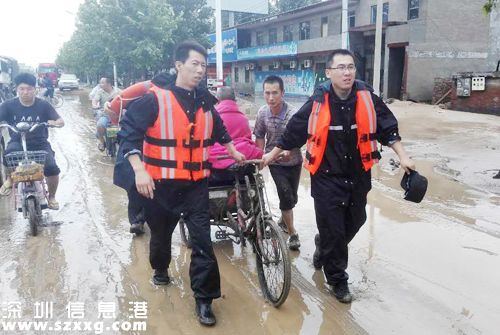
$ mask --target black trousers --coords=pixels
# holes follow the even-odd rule
[[[130,225],[134,224],[145,223],[145,217],[144,208],[142,202],[142,197],[137,191],[136,187],[134,186],[127,192],[128,198],[128,217]]]
[[[280,202],[279,206],[280,210],[289,210],[294,208],[297,203],[298,199],[298,188],[300,181],[300,176],[302,168],[301,164],[291,166],[269,165],[269,169],[276,186],[278,195]]]
[[[348,264],[348,245],[365,222],[367,217],[365,208],[367,201],[366,199],[368,191],[362,191],[356,190],[354,185],[348,179],[335,177],[327,178],[324,176],[318,178],[314,175],[311,181],[311,188],[313,192],[317,227],[320,235],[320,243],[321,259],[323,263],[323,269],[328,284],[333,285],[343,281],[347,281],[348,275],[346,271]]]
[[[180,217],[181,213],[188,228],[192,243],[190,270],[191,287],[196,299],[209,300],[220,297],[220,275],[217,260],[214,253],[210,233],[208,186],[207,179],[194,182],[186,181],[175,181],[155,182],[154,199],[144,199],[145,218],[151,230],[150,249],[150,262],[153,269],[162,270],[168,269],[171,258],[171,237]]]

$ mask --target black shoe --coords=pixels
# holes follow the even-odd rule
[[[170,278],[167,270],[155,270],[154,273],[152,280],[155,285],[166,285],[170,283]]]
[[[132,223],[130,227],[130,233],[138,235],[141,235],[145,233],[144,224],[145,223]]]
[[[300,243],[298,232],[294,234],[290,235],[288,242],[289,249],[293,251],[295,251],[299,250],[301,244]]]
[[[334,294],[338,301],[342,303],[351,303],[352,299],[352,296],[349,290],[348,284],[347,281],[343,281],[333,285],[333,288]]]
[[[313,255],[313,266],[316,268],[314,269],[320,270],[322,267],[323,266],[321,258],[320,247],[320,238],[319,234],[316,234],[315,237],[315,248],[316,248]]]
[[[215,315],[213,314],[212,307],[211,303],[207,303],[199,301],[196,301],[196,312],[199,322],[203,325],[207,326],[211,326],[215,325],[216,321]]]

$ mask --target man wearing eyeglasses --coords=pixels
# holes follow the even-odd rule
[[[353,53],[344,49],[336,49],[329,55],[326,72],[326,76],[329,80],[317,87],[313,95],[290,120],[284,133],[273,150],[263,157],[263,166],[268,165],[284,150],[300,147],[305,144],[307,149],[304,166],[311,173],[311,194],[314,199],[316,221],[319,233],[315,238],[316,250],[313,256],[314,268],[323,269],[328,284],[332,286],[335,297],[342,303],[349,303],[353,300],[348,285],[348,275],[346,271],[348,263],[348,244],[354,237],[366,220],[366,211],[367,195],[371,188],[371,168],[380,158],[376,141],[393,149],[399,157],[401,166],[406,172],[415,168],[415,164],[406,153],[401,143],[396,118],[386,105],[373,91],[368,85],[361,81],[355,80],[356,68]]]

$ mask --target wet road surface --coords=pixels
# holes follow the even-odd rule
[[[65,104],[59,111],[66,122],[65,128],[51,130],[51,142],[62,172],[58,198],[62,209],[50,213],[54,223],[41,229],[38,237],[30,237],[28,223],[12,209],[12,198],[0,198],[0,320],[15,320],[6,316],[9,309],[8,302],[21,304],[21,320],[32,320],[35,314],[34,306],[40,302],[53,302],[53,320],[68,321],[68,303],[79,303],[84,315],[81,321],[103,321],[107,326],[113,321],[145,321],[135,316],[130,303],[147,301],[147,331],[119,331],[103,330],[105,334],[385,334],[499,334],[500,295],[500,182],[491,178],[500,166],[500,121],[497,117],[437,110],[432,107],[399,102],[391,105],[400,120],[404,141],[420,172],[429,178],[429,192],[421,205],[403,201],[399,183],[402,173],[391,168],[388,159],[396,157],[388,149],[383,152],[383,161],[373,170],[374,188],[369,195],[368,220],[350,245],[349,282],[355,298],[351,305],[340,304],[330,294],[321,272],[312,267],[313,237],[316,232],[309,177],[303,170],[295,219],[302,244],[300,252],[292,252],[292,288],[285,304],[277,309],[266,303],[261,294],[251,248],[236,246],[227,241],[213,242],[221,273],[223,297],[213,302],[218,324],[213,328],[203,328],[196,320],[189,278],[189,250],[182,245],[178,229],[173,236],[173,259],[169,270],[174,283],[163,288],[152,284],[148,253],[149,232],[139,237],[132,237],[128,232],[125,192],[112,185],[113,162],[97,150],[94,135],[95,124],[85,92],[65,93]],[[266,171],[267,190],[274,214],[278,215],[278,200],[273,183]],[[99,316],[99,303],[114,303],[115,315],[107,320]],[[22,334],[51,334],[56,332],[26,331]],[[96,332],[73,330],[70,334],[92,334]]]

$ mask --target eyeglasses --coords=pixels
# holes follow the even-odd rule
[[[340,65],[334,68],[330,67],[326,69],[338,70],[342,72],[345,72],[347,70],[348,72],[352,72],[356,71],[356,69],[355,65],[347,65],[349,66],[344,65]]]

